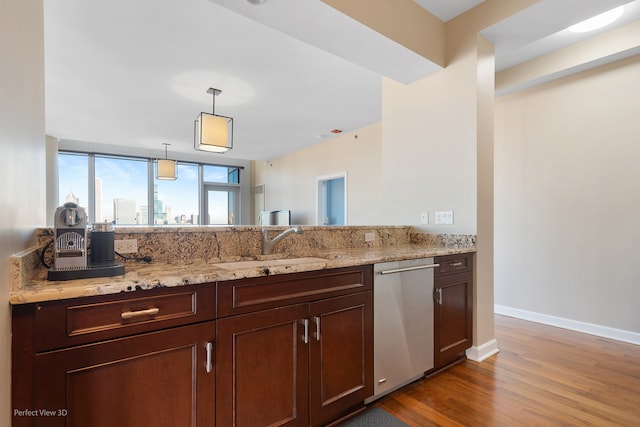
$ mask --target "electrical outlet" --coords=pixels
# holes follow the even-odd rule
[[[454,223],[453,215],[453,211],[443,211],[439,212],[435,212],[435,224],[437,224],[450,225]]]
[[[119,240],[114,240],[114,251],[123,254],[127,254],[134,253],[138,252],[137,239],[123,239]]]
[[[375,234],[372,232],[368,232],[364,234],[365,240],[365,242],[373,242],[375,239]]]
[[[422,212],[420,218],[420,223],[423,224],[429,224],[429,212]]]

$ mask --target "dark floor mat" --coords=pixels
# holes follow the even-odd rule
[[[408,425],[393,416],[382,409],[375,407],[370,409],[369,409],[355,417],[339,425],[339,427],[408,427]]]

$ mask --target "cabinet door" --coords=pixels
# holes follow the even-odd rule
[[[216,425],[226,427],[293,426],[308,426],[308,346],[306,342],[304,322],[308,322],[308,304],[299,304],[291,306],[229,317],[217,320],[217,372]]]
[[[206,344],[213,343],[215,332],[215,321],[199,324],[38,354],[35,358],[35,409],[39,412],[35,419],[35,425],[52,426],[90,426],[94,427],[133,426],[212,426],[214,421],[215,375],[212,355]]]
[[[364,400],[373,394],[373,300],[372,291],[319,301],[310,304],[311,335],[310,342],[310,426],[322,425],[345,414],[349,409],[363,404]]]
[[[471,273],[461,273],[445,276],[437,277],[435,283],[435,368],[444,366],[464,356],[465,350],[472,345],[472,278]]]

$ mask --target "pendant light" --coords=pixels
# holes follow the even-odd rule
[[[165,159],[158,159],[157,162],[156,179],[161,180],[177,180],[177,161],[173,160],[169,160],[167,156],[167,149],[168,143],[163,143],[165,146]]]
[[[194,124],[194,148],[197,150],[219,153],[224,153],[233,147],[233,118],[222,116],[215,114],[215,99],[222,91],[218,89],[210,88],[206,92],[213,95],[213,109],[212,114],[203,112],[198,115]]]

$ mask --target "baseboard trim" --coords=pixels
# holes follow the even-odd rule
[[[468,359],[477,362],[481,362],[494,355],[499,352],[496,339],[493,339],[479,346],[473,346],[466,350],[466,355]]]
[[[640,333],[579,321],[560,317],[533,312],[496,304],[494,307],[494,313],[553,326],[610,339],[624,342],[636,345],[640,345]]]

